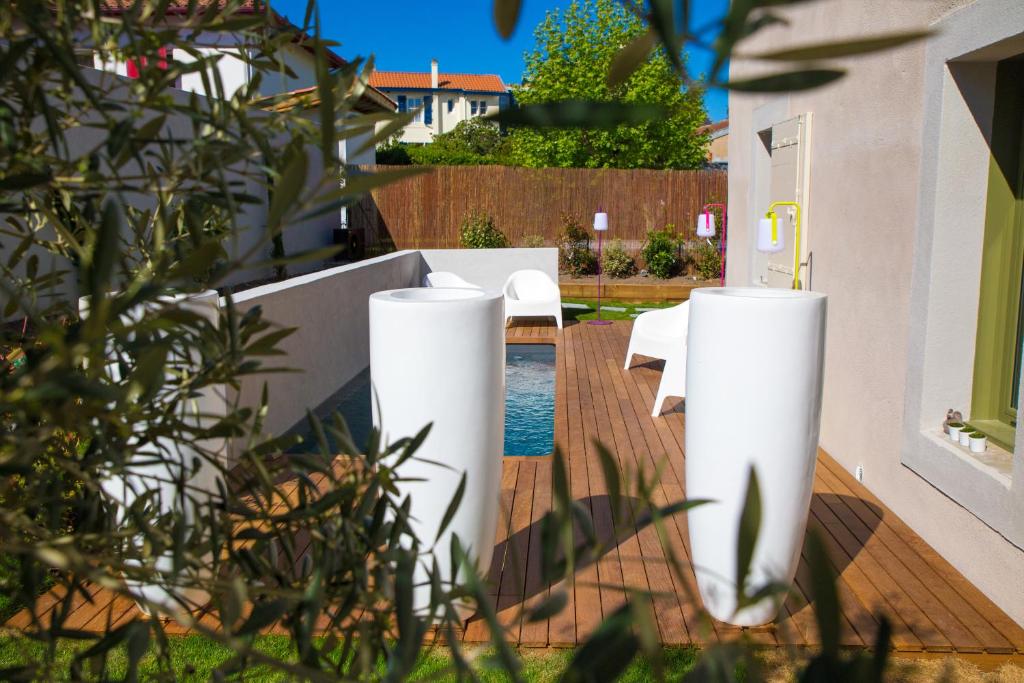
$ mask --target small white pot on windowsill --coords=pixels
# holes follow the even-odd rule
[[[959,432],[958,437],[958,441],[961,446],[968,447],[969,445],[969,434],[974,430],[969,426],[965,425]]]
[[[948,434],[951,441],[959,443],[961,431],[966,428],[964,424],[960,422],[952,422],[948,424]]]
[[[984,453],[987,448],[987,438],[982,432],[973,431],[968,433],[969,448],[972,453]]]

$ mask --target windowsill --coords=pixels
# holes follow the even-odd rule
[[[1021,541],[1014,536],[1014,508],[1011,491],[1013,456],[1009,452],[990,442],[985,453],[973,454],[967,448],[954,443],[939,429],[925,429],[913,435],[909,448],[904,450],[902,462],[922,478],[983,522],[1019,546]]]
[[[994,442],[999,448],[1012,454],[1014,440],[1015,440],[1015,428],[998,420],[969,420],[968,425],[975,429],[984,433],[989,437],[990,447]]]

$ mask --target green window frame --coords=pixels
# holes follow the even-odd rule
[[[987,434],[991,440],[1007,450],[1013,450],[1017,420],[1020,373],[1024,341],[1024,174],[1024,55],[998,63],[991,144],[992,154],[988,186],[971,413],[969,422],[971,426]]]

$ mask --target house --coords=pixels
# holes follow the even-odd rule
[[[925,0],[911,3],[826,1],[779,9],[784,19],[743,44],[745,54],[929,27],[935,32],[926,40],[840,63],[849,75],[823,88],[780,95],[730,93],[728,285],[786,287],[793,281],[793,241],[779,254],[758,253],[754,229],[771,201],[794,200],[802,204],[804,219],[798,274],[800,286],[829,295],[821,446],[1018,623],[1024,623],[1024,424],[1016,419],[1021,400],[1024,305],[1021,271],[1024,260],[1024,154],[1021,150],[1024,119],[1024,4],[1017,0]],[[949,408],[960,411],[971,426],[988,435],[988,450],[977,454],[949,440],[942,426]],[[771,64],[735,58],[731,65],[731,80],[766,73]],[[792,231],[792,214],[782,217]]]
[[[230,99],[237,91],[248,88],[254,76],[253,70],[242,56],[247,48],[242,35],[229,32],[209,32],[195,37],[196,51],[205,56],[217,56],[215,75],[198,71],[182,74],[174,85],[179,89],[211,97],[223,96]],[[289,71],[264,72],[259,85],[258,95],[268,99],[273,107],[292,107],[301,105],[315,110],[316,64],[313,47],[304,41],[307,37],[298,32],[293,42],[282,46],[277,54]],[[84,44],[76,56],[79,62],[129,78],[138,78],[143,65],[134,60],[120,61],[106,61]],[[374,146],[363,149],[371,134],[367,133],[338,140],[340,160],[350,164],[372,164],[376,161]],[[356,110],[363,113],[394,112],[397,105],[379,90],[368,86],[361,97]],[[279,25],[295,28],[263,0],[245,0],[237,11],[240,15],[269,13],[272,21]],[[196,61],[186,50],[166,48],[159,51],[158,67],[166,69],[171,61],[186,64]],[[188,12],[189,0],[170,0],[166,12],[166,20],[170,25]],[[115,16],[124,12],[134,4],[133,0],[103,0],[102,5],[106,12]],[[329,48],[324,51],[331,69],[345,66],[348,62]],[[216,0],[195,0],[200,10],[213,4]],[[214,84],[220,80],[221,90]]]
[[[710,141],[707,156],[707,164],[712,167],[727,168],[728,158],[729,119],[725,119],[699,127],[695,132],[699,135],[708,135]]]
[[[453,130],[459,122],[498,111],[509,106],[511,102],[511,93],[499,75],[489,74],[441,74],[436,59],[431,61],[431,72],[410,72],[376,71],[371,75],[370,84],[396,101],[400,112],[415,112],[414,120],[402,132],[401,142],[423,144],[431,142],[435,135]]]

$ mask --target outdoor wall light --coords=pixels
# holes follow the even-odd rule
[[[716,233],[715,218],[714,214],[710,213],[710,209],[715,208],[720,208],[723,216],[723,234],[720,243],[720,285],[724,287],[725,273],[725,257],[727,226],[727,209],[725,204],[719,203],[707,203],[702,208],[702,213],[698,214],[697,228],[696,230],[698,237],[709,238],[714,237]]]
[[[758,226],[757,243],[758,252],[773,253],[781,252],[785,247],[784,235],[780,229],[778,217],[775,208],[781,206],[795,207],[794,234],[794,258],[793,289],[799,289],[799,280],[801,224],[801,208],[798,202],[791,201],[778,201],[770,204],[764,218],[760,219]]]
[[[611,324],[611,321],[601,320],[601,286],[602,264],[602,243],[603,233],[607,231],[609,226],[608,221],[608,215],[600,207],[598,211],[594,216],[593,228],[598,233],[598,261],[597,265],[598,287],[597,319],[588,322],[592,325],[606,325]]]

